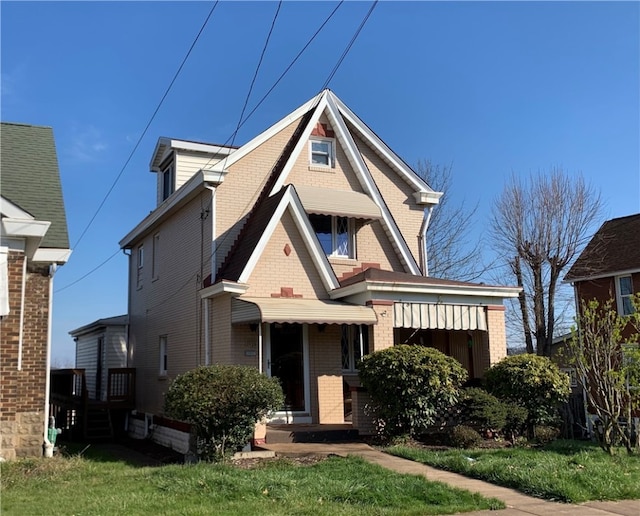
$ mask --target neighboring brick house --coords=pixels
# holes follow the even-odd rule
[[[273,416],[272,422],[334,424],[348,421],[352,390],[358,386],[356,364],[360,355],[405,342],[433,346],[458,359],[476,379],[492,364],[506,356],[503,298],[518,296],[519,288],[459,282],[428,277],[426,251],[428,221],[442,194],[433,190],[328,89],[324,91],[239,148],[160,137],[149,166],[157,176],[157,207],[119,242],[129,253],[129,364],[137,369],[137,417],[128,428],[149,428],[153,416],[163,415],[163,394],[175,376],[202,364],[229,363],[253,366],[282,381],[287,405]],[[365,432],[360,405],[354,398],[353,424]],[[163,442],[171,444],[168,431]],[[153,436],[160,433],[156,423]]]
[[[606,221],[594,235],[567,274],[563,281],[573,284],[578,311],[580,302],[596,299],[602,303],[613,299],[613,305],[620,315],[632,314],[631,296],[640,292],[640,213]],[[624,335],[628,336],[633,329],[629,325],[625,330]]]
[[[605,221],[591,239],[563,280],[572,284],[574,288],[576,304],[576,312],[580,312],[582,303],[597,299],[601,305],[609,301],[613,301],[613,307],[620,315],[629,315],[634,309],[631,300],[631,295],[640,293],[640,213]],[[572,373],[573,401],[572,412],[575,418],[583,421],[592,433],[592,422],[587,412],[583,393]],[[623,330],[623,337],[627,338],[635,330],[630,324]],[[564,341],[560,339],[553,348],[560,349]],[[583,414],[578,417],[580,409]],[[577,394],[582,399],[578,400]]]
[[[1,182],[0,187],[1,236],[0,249],[0,407],[1,458],[9,459],[19,456],[42,456],[47,429],[51,326],[52,292],[53,278],[57,266],[66,263],[70,254],[66,219],[52,128],[2,122],[0,129]]]

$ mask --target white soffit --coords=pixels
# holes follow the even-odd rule
[[[403,328],[424,329],[459,330],[476,330],[487,331],[486,318],[486,309],[482,306],[423,303],[416,303],[396,302],[394,306],[394,327]]]
[[[305,211],[308,213],[343,216],[366,219],[378,219],[382,217],[381,210],[373,201],[370,197],[363,193],[352,191],[348,191],[302,186],[295,186]]]
[[[378,321],[372,308],[358,305],[350,305],[333,301],[293,298],[248,298],[233,298],[232,303],[232,324],[253,323],[261,322],[270,323],[296,323],[319,324],[374,324]]]

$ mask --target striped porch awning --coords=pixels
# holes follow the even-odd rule
[[[476,330],[487,331],[486,310],[483,306],[422,303],[395,302],[394,307],[394,327],[402,328],[456,330]]]
[[[312,299],[290,298],[233,298],[232,303],[232,324],[267,322],[265,323],[297,323],[320,324],[374,324],[378,321],[372,308],[366,306],[354,305],[332,301]]]

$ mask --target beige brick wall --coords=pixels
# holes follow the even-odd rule
[[[489,365],[491,366],[507,356],[507,347],[505,325],[505,307],[501,305],[489,305],[487,308],[488,345],[489,359]]]
[[[370,326],[370,331],[373,334],[370,340],[370,352],[378,351],[394,346],[393,311],[393,304],[388,302],[373,301],[370,305],[376,314],[377,320],[377,324]]]
[[[325,424],[344,423],[344,400],[342,380],[341,345],[341,330],[339,325],[328,325],[321,331],[319,325],[309,325],[309,342],[310,396],[312,408],[312,418],[314,422]]]
[[[293,219],[291,215],[287,210],[276,228],[249,279],[250,287],[246,295],[258,297],[271,297],[271,294],[280,294],[280,287],[294,287],[294,295],[301,295],[305,298],[328,299],[328,294],[324,285]],[[289,255],[284,250],[288,245]]]

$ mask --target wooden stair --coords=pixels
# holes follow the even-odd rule
[[[97,441],[113,440],[114,436],[114,433],[110,410],[105,408],[94,408],[88,407],[85,414],[84,431],[84,440]]]

